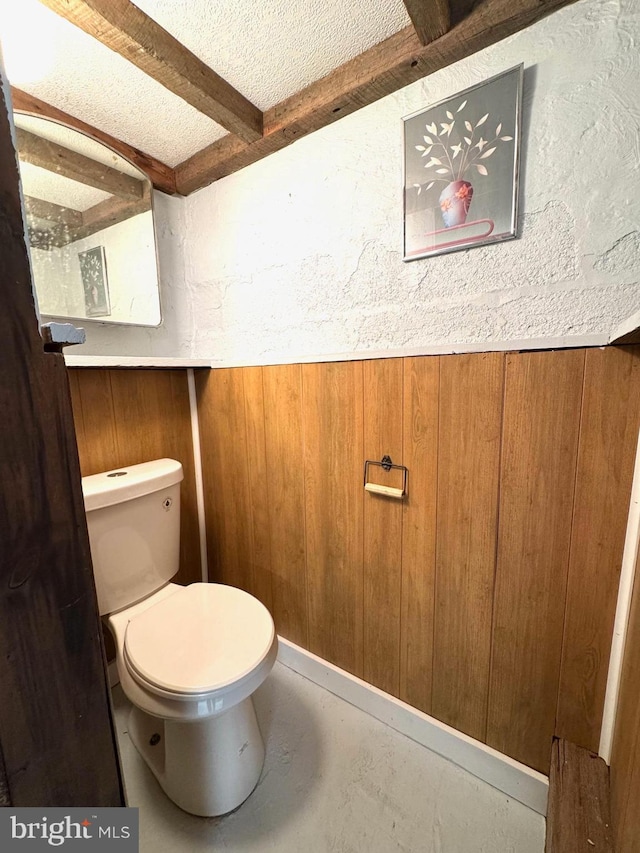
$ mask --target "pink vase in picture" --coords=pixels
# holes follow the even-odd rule
[[[440,207],[445,227],[450,227],[464,224],[468,213],[473,195],[473,187],[468,181],[458,180],[448,184],[442,192],[439,198]]]

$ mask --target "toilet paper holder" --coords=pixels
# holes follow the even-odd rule
[[[407,492],[408,470],[406,466],[393,464],[392,460],[389,455],[384,455],[380,461],[370,460],[365,460],[364,471],[364,487],[366,491],[390,497],[401,499],[405,496]],[[387,472],[393,469],[399,470],[403,472],[403,480],[402,489],[369,482],[369,466],[376,466],[381,467]]]

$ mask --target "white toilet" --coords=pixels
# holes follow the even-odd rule
[[[83,478],[83,489],[100,615],[106,615],[117,646],[117,667],[123,690],[133,705],[129,723],[129,736],[169,797],[185,811],[202,816],[222,815],[238,807],[255,788],[264,762],[264,744],[258,727],[251,695],[271,671],[277,655],[277,638],[270,613],[258,600],[241,590],[226,585],[197,583],[184,587],[169,582],[178,570],[179,546],[181,464],[173,459],[162,459]]]

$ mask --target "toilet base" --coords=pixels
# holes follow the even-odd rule
[[[134,745],[152,771],[168,797],[185,811],[198,816],[220,816],[236,809],[251,793],[257,784],[263,766],[265,753],[264,744],[258,727],[252,699],[248,697],[237,705],[219,715],[195,722],[178,722],[156,718],[133,706],[129,719],[129,735]]]

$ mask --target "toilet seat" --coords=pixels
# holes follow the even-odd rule
[[[123,652],[126,665],[131,675],[142,687],[158,695],[178,700],[199,700],[214,692],[225,692],[236,687],[245,679],[250,679],[263,662],[271,667],[275,636],[273,621],[267,609],[252,596],[236,588],[224,585],[199,583],[184,587],[178,587],[175,592],[131,618],[126,627]]]

